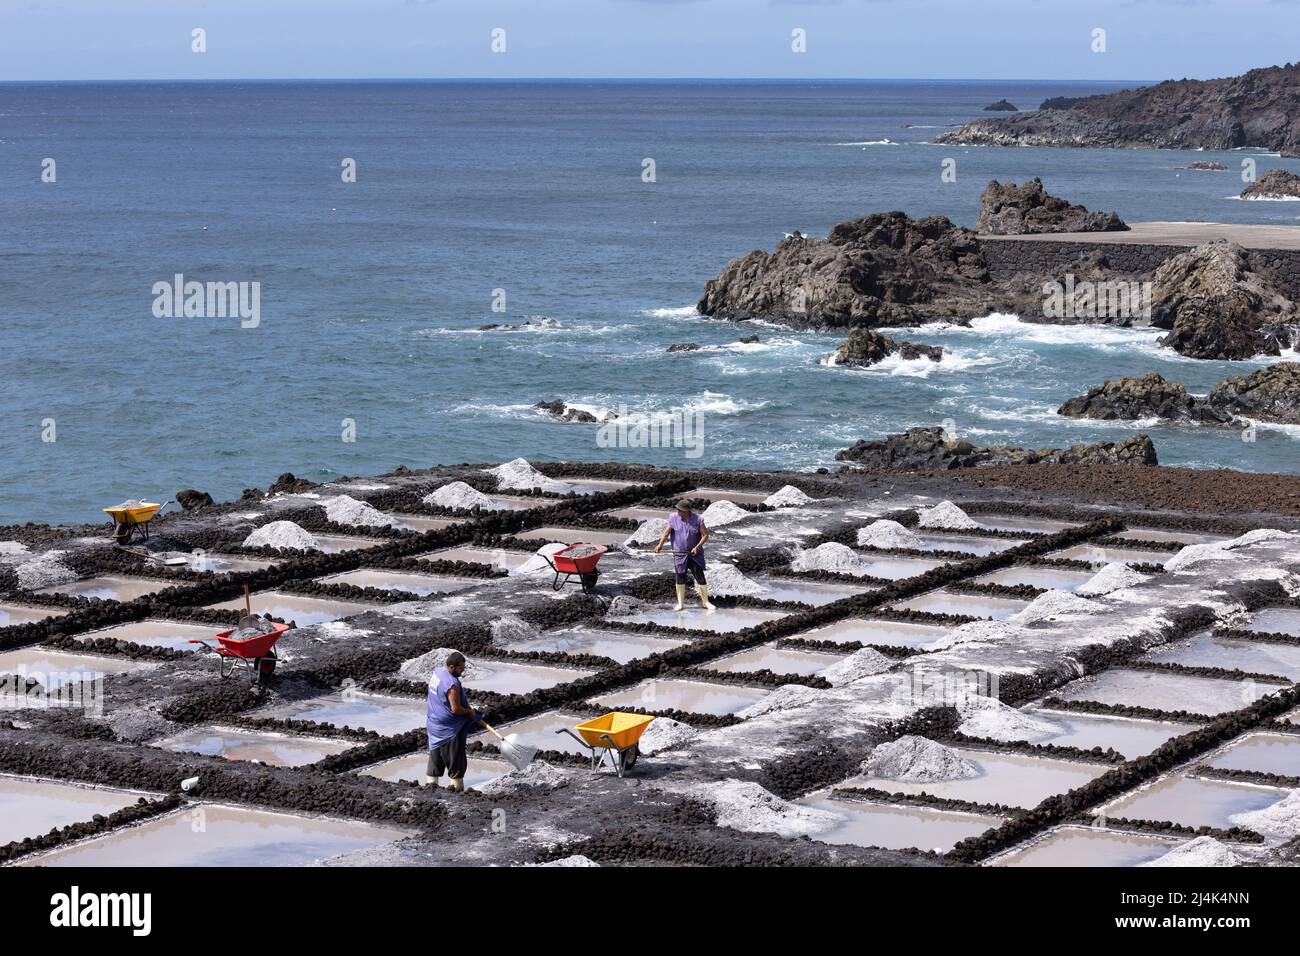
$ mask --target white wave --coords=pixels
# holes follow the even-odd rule
[[[887,138],[879,140],[842,142],[829,144],[838,147],[864,147],[869,146],[892,145],[896,146],[902,144]]]
[[[1300,440],[1300,424],[1290,424],[1265,421],[1242,417],[1243,420],[1260,429],[1280,432],[1295,440]]]
[[[1259,202],[1293,202],[1300,201],[1300,197],[1294,196],[1248,196],[1232,195],[1234,196],[1223,197],[1227,200]]]
[[[1111,344],[1123,344],[1129,346],[1147,341],[1153,342],[1165,333],[1161,330],[1148,327],[1127,327],[1104,324],[1084,324],[1066,325],[1026,322],[1012,313],[993,313],[971,320],[969,326],[952,324],[927,326],[926,329],[946,334],[987,336],[1002,335],[1040,344],[1053,345],[1077,345],[1100,346]]]
[[[680,407],[686,411],[720,415],[730,415],[741,414],[768,406],[771,403],[765,400],[755,401],[737,400],[726,394],[706,391],[697,396],[688,400]]]
[[[695,305],[678,307],[658,308],[642,310],[641,314],[647,317],[658,318],[689,318],[701,316]]]
[[[999,360],[989,356],[973,356],[957,352],[948,351],[938,363],[926,357],[905,360],[898,351],[870,366],[851,367],[850,371],[868,374],[884,374],[895,376],[917,378],[928,378],[935,373],[948,373],[966,371],[978,367],[999,364]],[[841,367],[835,358],[837,353],[828,353],[818,360],[819,365],[832,368]]]

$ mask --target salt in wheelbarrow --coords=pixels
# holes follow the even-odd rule
[[[208,652],[218,654],[221,679],[227,679],[240,667],[246,667],[253,672],[253,683],[259,684],[264,676],[268,676],[274,672],[278,658],[274,645],[289,628],[289,624],[272,623],[272,630],[268,633],[242,638],[237,637],[238,627],[215,633],[215,646],[204,639],[190,639],[189,643],[200,644]]]
[[[647,715],[619,712],[612,712],[576,726],[577,734],[567,728],[556,729],[556,733],[568,733],[591,755],[591,770],[597,770],[608,756],[619,777],[623,777],[625,772],[635,765],[639,752],[638,742],[647,727],[656,718]]]
[[[101,509],[112,518],[114,526],[112,537],[117,544],[122,545],[130,543],[133,539],[149,540],[149,523],[170,501],[161,504],[141,501],[130,500],[119,505]]]
[[[557,591],[564,587],[572,576],[578,575],[583,591],[589,593],[594,590],[599,574],[597,567],[599,560],[608,550],[607,546],[585,543],[576,543],[554,553],[552,557],[542,556],[556,573],[551,587]]]

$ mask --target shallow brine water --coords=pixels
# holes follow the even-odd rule
[[[982,595],[951,592],[943,588],[887,607],[894,609],[905,609],[940,614],[960,615],[998,620],[1004,620],[1024,609],[1030,602],[1019,599],[992,597]]]
[[[1068,528],[1076,527],[1079,523],[1053,519],[1016,516],[992,515],[975,515],[974,519],[985,528],[992,530],[1015,532],[1027,532],[1041,534],[1050,534],[1059,532]]]
[[[814,581],[803,581],[770,577],[757,577],[752,579],[766,589],[755,596],[767,600],[802,603],[813,606],[822,606],[849,597],[870,592],[871,588]]]
[[[493,724],[494,728],[504,736],[514,735],[520,743],[535,747],[541,750],[551,750],[586,756],[589,752],[572,737],[559,731],[566,728],[571,730],[579,724],[590,719],[590,715],[584,716],[562,711],[550,711],[503,725]],[[496,744],[498,739],[484,730],[470,738],[486,744]]]
[[[301,596],[272,591],[251,594],[251,608],[253,613],[261,615],[268,614],[286,621],[292,621],[301,627],[330,622],[377,608],[381,605],[349,601]],[[242,611],[245,607],[245,601],[240,598],[210,605],[209,608]]]
[[[414,556],[418,560],[441,561],[459,561],[476,564],[482,564],[502,570],[511,571],[531,560],[535,556],[533,553],[507,550],[482,548],[464,546],[444,549],[424,553]]]
[[[974,578],[971,583],[982,584],[997,584],[1006,586],[1025,585],[1046,589],[1053,589],[1072,592],[1093,578],[1095,573],[1088,571],[1076,571],[1064,568],[1014,566]]]
[[[1233,742],[1207,762],[1209,766],[1220,769],[1252,771],[1287,776],[1300,776],[1300,736],[1272,733],[1259,733],[1248,735]]]
[[[315,536],[323,553],[337,553],[358,550],[368,550],[388,543],[381,539],[360,536],[344,535],[316,534]]]
[[[812,838],[818,842],[896,849],[913,848],[946,852],[963,839],[975,836],[1001,824],[1001,818],[984,815],[910,807],[880,805],[852,799],[837,799],[825,794],[816,794],[794,801],[801,805],[835,814],[843,821],[832,829],[813,834]]]
[[[145,866],[167,867],[268,866],[307,866],[354,851],[378,846],[412,835],[409,831],[352,821],[292,815],[218,805],[200,804],[24,861],[24,865],[104,867]]]
[[[1300,637],[1300,610],[1287,608],[1266,608],[1255,613],[1249,623],[1244,626],[1246,630],[1264,633],[1282,633]]]
[[[990,865],[1016,867],[1134,867],[1162,857],[1183,842],[1172,838],[1078,826],[1061,826],[1051,830],[1042,838],[989,861]]]
[[[1137,221],[1186,219],[1295,224],[1294,203],[1235,202],[1230,175],[1180,171],[1193,158],[1239,166],[1241,153],[1117,149],[983,148],[960,151],[960,179],[935,189],[935,131],[970,119],[1003,95],[1029,107],[1050,96],[1098,93],[1127,84],[1023,81],[586,82],[309,82],[8,84],[0,93],[7,142],[35,143],[75,172],[51,191],[10,189],[0,194],[0,218],[23,246],[6,264],[7,348],[0,355],[0,380],[22,383],[0,397],[5,421],[58,420],[61,434],[34,470],[26,433],[0,434],[0,521],[100,519],[104,496],[194,486],[227,500],[286,471],[317,480],[445,461],[503,461],[514,457],[691,464],[683,448],[612,448],[598,444],[597,426],[558,422],[531,407],[556,397],[593,411],[702,412],[706,447],[700,465],[749,468],[835,466],[834,453],[856,440],[952,419],[963,438],[1035,448],[1125,438],[1139,426],[1153,433],[1162,463],[1293,471],[1294,433],[1262,425],[1252,445],[1232,430],[1062,419],[1054,409],[1106,379],[1155,371],[1201,395],[1223,378],[1261,365],[1188,360],[1155,345],[1158,330],[1035,326],[1002,316],[906,332],[907,338],[950,349],[943,363],[891,361],[863,371],[820,364],[844,336],[717,323],[692,314],[704,283],[736,256],[774,246],[789,231],[824,237],[837,221],[892,208],[974,226],[984,185],[1041,176],[1051,193]],[[200,281],[260,281],[261,321],[154,318],[151,285],[179,274]],[[121,386],[104,378],[101,339],[150,342],[150,375]],[[489,263],[509,262],[507,310],[494,313]],[[337,176],[340,142],[362,161],[357,183],[343,184]],[[234,356],[257,390],[222,388]],[[483,323],[545,318],[520,331],[478,332]],[[659,183],[639,178],[648,143],[655,143]],[[361,440],[338,442],[337,418],[356,420]],[[700,351],[667,355],[668,343],[700,342]],[[1256,153],[1262,172],[1294,162]]]
[[[1167,820],[1191,827],[1209,826],[1227,829],[1234,825],[1230,819],[1233,815],[1262,809],[1280,801],[1287,796],[1288,791],[1280,788],[1261,787],[1249,784],[1192,777],[1175,774],[1101,808],[1106,816],[1159,821]]]
[[[736,685],[716,684],[690,680],[654,679],[625,690],[609,692],[592,699],[591,703],[616,709],[620,707],[634,707],[649,711],[678,710],[689,713],[710,714],[719,716],[733,714],[761,700],[772,691],[766,689]]]
[[[535,690],[549,688],[590,675],[595,671],[556,666],[519,663],[476,657],[474,661],[475,676],[465,676],[463,680],[466,690],[472,694],[475,690],[507,694],[523,694]]]
[[[249,716],[262,717],[286,718],[332,724],[336,726],[370,730],[386,736],[402,733],[424,726],[426,718],[426,701],[422,699],[339,691],[305,701],[300,701],[251,712]]]
[[[790,648],[780,648],[773,645],[763,645],[704,664],[705,668],[730,673],[769,670],[775,674],[815,675],[844,660],[843,655],[807,651]]]
[[[1256,681],[1198,677],[1180,674],[1114,668],[1095,676],[1074,682],[1058,690],[1055,695],[1067,700],[1092,700],[1107,704],[1145,707],[1171,712],[1180,711],[1211,716],[1242,709],[1262,697],[1279,690],[1283,686]]]
[[[156,741],[153,745],[172,752],[193,753],[233,760],[257,762],[273,766],[296,767],[314,763],[329,755],[340,753],[358,744],[351,741],[333,738],[311,737],[229,728],[201,727],[188,730]]]
[[[146,620],[123,624],[75,635],[77,640],[86,641],[100,639],[119,640],[148,646],[163,647],[179,650],[192,651],[199,650],[198,646],[190,643],[192,639],[205,640],[215,644],[214,633],[224,629],[217,626],[198,625],[160,620]]]
[[[720,632],[734,632],[785,616],[784,612],[744,608],[719,608],[713,611],[707,611],[702,608],[689,606],[697,599],[688,593],[686,609],[679,612],[669,608],[646,610],[624,617],[608,619],[611,624],[628,623],[650,623],[693,630]]]
[[[629,537],[629,532],[616,532],[577,528],[553,527],[543,527],[531,531],[521,532],[514,536],[523,541],[530,541],[540,543],[562,543],[566,544],[587,543],[609,545],[620,544]]]
[[[394,513],[390,515],[396,520],[414,530],[420,532],[441,530],[458,523],[458,519],[436,517],[403,513]]]
[[[49,780],[0,775],[0,845],[25,838],[43,835],[54,829],[80,822],[88,822],[97,814],[107,815],[136,803],[141,793],[77,785]]]
[[[53,594],[58,593],[89,598],[97,598],[105,600],[128,601],[183,583],[157,579],[104,575],[64,584],[37,589],[35,593]]]
[[[973,535],[935,534],[926,533],[921,535],[921,549],[926,550],[962,552],[976,556],[985,556],[1003,551],[1024,544],[1024,540],[985,537]]]
[[[899,580],[916,576],[945,565],[947,561],[938,559],[900,557],[880,557],[864,550],[863,557],[867,560],[862,572],[868,576],[889,580]]]
[[[1186,665],[1235,669],[1250,673],[1273,675],[1294,681],[1300,678],[1300,647],[1264,641],[1235,639],[1207,633],[1154,650],[1145,656],[1152,661]]]
[[[370,587],[383,590],[407,592],[422,596],[438,593],[449,593],[468,589],[486,582],[481,579],[460,578],[376,569],[360,569],[316,579],[324,584],[345,584],[357,587]]]
[[[128,658],[81,654],[50,650],[37,646],[0,653],[0,674],[20,674],[37,681],[48,690],[109,676],[151,669],[158,665]]]
[[[887,645],[912,648],[924,648],[937,642],[950,633],[950,628],[937,625],[920,624],[876,619],[849,618],[826,626],[794,635],[800,639],[841,643],[859,642],[864,645]]]
[[[1131,527],[1126,530],[1118,533],[1115,537],[1123,540],[1173,542],[1185,545],[1215,543],[1230,540],[1234,535],[1201,534],[1189,531]]]
[[[70,612],[66,608],[36,607],[12,604],[0,604],[0,628],[41,621]]]
[[[1195,730],[1195,725],[1189,724],[1057,711],[1030,706],[1022,709],[1028,715],[1049,721],[1060,729],[1058,733],[1032,738],[1031,743],[1049,743],[1060,746],[1070,746],[1086,750],[1095,748],[1112,749],[1130,759],[1149,754],[1170,739]]]
[[[608,658],[622,664],[634,659],[665,651],[684,644],[684,640],[653,637],[627,632],[578,628],[570,628],[547,632],[536,638],[508,643],[504,647],[509,650],[531,652],[540,651],[561,652],[575,654],[590,654]]]
[[[1097,565],[1113,563],[1138,564],[1155,564],[1162,565],[1174,555],[1170,552],[1087,544],[1082,544],[1049,553],[1044,557],[1056,559],[1068,559],[1088,562]]]
[[[916,783],[896,781],[863,774],[846,780],[841,786],[871,788],[893,793],[919,794],[924,793],[943,798],[988,804],[997,804],[1031,809],[1048,797],[1074,789],[1087,783],[1109,770],[1109,766],[1026,755],[954,748],[963,758],[976,766],[981,775],[965,779]]]

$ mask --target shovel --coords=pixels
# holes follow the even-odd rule
[[[500,741],[499,748],[501,755],[518,770],[524,770],[536,756],[537,748],[517,742],[517,736],[513,734],[508,737],[503,737],[492,727],[484,721],[480,721],[484,727]]]

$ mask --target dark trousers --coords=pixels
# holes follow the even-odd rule
[[[705,569],[702,565],[698,564],[694,561],[688,559],[686,567],[686,571],[676,572],[676,584],[686,584],[688,579],[687,570],[693,577],[697,585],[706,585]]]
[[[466,736],[460,734],[430,750],[427,764],[426,773],[429,777],[440,778],[444,774],[453,779],[460,779],[464,777],[467,769]]]

